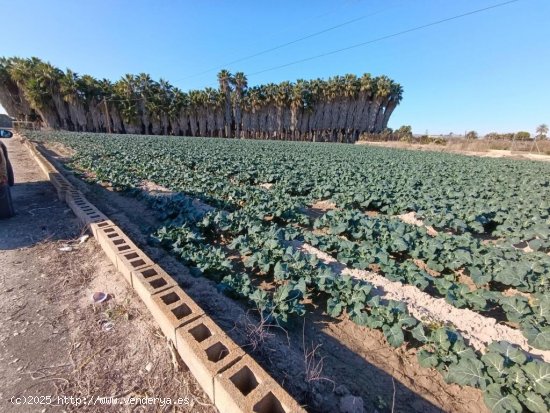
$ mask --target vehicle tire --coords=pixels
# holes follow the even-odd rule
[[[6,185],[0,185],[0,219],[10,218],[15,215],[15,213],[11,196],[10,186]]]

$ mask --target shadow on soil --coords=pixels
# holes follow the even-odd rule
[[[29,247],[47,240],[54,240],[71,239],[78,235],[72,229],[76,225],[67,225],[67,221],[76,222],[76,219],[65,204],[58,199],[55,189],[48,181],[16,183],[11,189],[11,193],[16,216],[0,220],[0,250],[8,250]]]

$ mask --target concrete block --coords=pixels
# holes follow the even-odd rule
[[[129,281],[130,285],[133,285],[132,276],[132,272],[137,271],[144,268],[153,266],[155,265],[153,261],[149,259],[147,255],[137,248],[129,251],[121,252],[116,255],[116,262],[117,270],[122,273],[125,278]],[[172,278],[168,276],[170,279]]]
[[[245,354],[243,350],[232,340],[206,315],[192,322],[176,329],[176,347],[182,359],[210,399],[215,401],[214,392],[214,377],[230,367],[240,360]]]
[[[118,269],[119,262],[118,255],[121,254],[133,251],[139,250],[137,246],[127,237],[123,233],[117,225],[113,225],[101,228],[95,227],[97,234],[97,238],[100,245],[108,257]],[[130,284],[131,284],[130,278],[126,278]],[[123,275],[130,277],[127,272]],[[102,221],[102,223],[107,222],[111,222],[109,221]],[[94,226],[98,224],[90,224]]]
[[[151,305],[151,296],[155,295],[168,289],[177,286],[175,280],[157,265],[151,265],[131,272],[130,279],[131,284],[138,295],[148,307]]]
[[[149,309],[165,336],[172,340],[175,344],[176,341],[175,332],[177,328],[189,323],[204,315],[204,311],[178,286],[175,286],[158,293],[151,295],[151,299]]]
[[[214,377],[214,403],[221,413],[243,413],[247,412],[268,413],[302,413],[306,412],[270,375],[249,356],[246,355],[229,368]]]
[[[105,229],[115,227],[117,226],[110,220],[106,220],[104,221],[96,222],[90,224],[90,230],[91,230],[94,237],[99,243],[99,232],[101,229]],[[124,250],[119,251],[123,253]],[[129,249],[131,248],[127,248],[127,250]]]
[[[75,214],[85,226],[90,224],[108,220],[108,219],[105,215],[89,202],[78,201],[78,204],[75,200],[75,202],[70,202],[69,205]]]

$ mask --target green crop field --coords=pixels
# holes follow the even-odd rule
[[[397,348],[405,343],[417,348],[420,365],[437,369],[448,382],[482,389],[487,406],[496,412],[549,411],[550,365],[508,343],[496,340],[482,353],[474,349],[452,325],[437,325],[412,317],[403,302],[381,300],[368,282],[337,274],[316,257],[294,248],[303,242],[327,253],[349,268],[374,271],[392,281],[409,284],[458,308],[471,310],[522,332],[531,347],[546,352],[550,345],[550,163],[470,157],[443,153],[421,152],[355,145],[290,142],[52,132],[27,132],[27,138],[43,142],[58,142],[75,151],[67,165],[93,183],[101,183],[139,197],[161,216],[165,224],[150,233],[151,241],[158,243],[184,261],[195,275],[213,279],[224,293],[262,311],[269,320],[287,328],[318,304],[330,318],[348,317],[357,324],[382,331],[389,344]],[[168,189],[170,196],[144,191],[146,182]],[[398,215],[413,212],[423,225],[406,224]],[[321,200],[331,207],[321,213],[311,207]],[[214,209],[199,208],[193,199],[199,199]]]

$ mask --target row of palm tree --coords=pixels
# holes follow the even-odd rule
[[[219,89],[209,88],[184,92],[164,80],[154,81],[148,74],[126,75],[114,83],[106,79],[98,80],[88,75],[79,76],[68,68],[65,72],[37,58],[0,58],[0,101],[9,114],[20,120],[38,120],[47,128],[84,131],[142,134],[161,134],[266,139],[355,142],[361,134],[379,133],[386,129],[390,116],[402,98],[403,88],[386,76],[356,75],[335,76],[328,79],[302,80],[249,87],[244,73],[238,72],[233,75],[224,69],[218,73]]]

